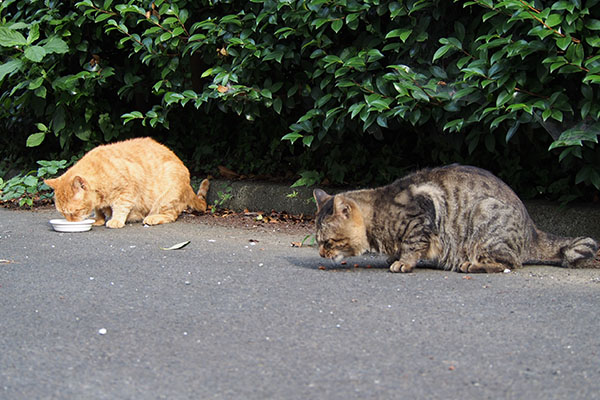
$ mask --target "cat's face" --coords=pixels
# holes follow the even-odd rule
[[[319,253],[321,257],[332,259],[337,262],[341,261],[343,258],[360,255],[367,251],[369,247],[363,217],[357,205],[353,200],[346,198],[341,195],[331,196],[327,195],[324,191],[318,189],[314,191],[314,195],[318,208],[316,222],[316,237],[319,248]]]
[[[47,185],[54,189],[54,198],[56,209],[64,215],[65,219],[72,222],[84,220],[92,214],[93,206],[89,193],[88,186],[84,179],[80,177],[76,177],[68,180],[64,177],[53,179],[49,179],[44,181]]]

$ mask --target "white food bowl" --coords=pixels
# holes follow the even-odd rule
[[[53,219],[49,221],[55,231],[62,232],[83,232],[91,230],[92,224],[96,220],[92,219],[87,219],[82,221],[72,222],[68,221],[65,219]]]

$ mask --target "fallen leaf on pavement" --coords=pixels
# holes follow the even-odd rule
[[[188,241],[182,242],[174,245],[170,247],[164,248],[160,248],[163,250],[175,250],[180,249],[186,246],[190,243],[189,239]]]

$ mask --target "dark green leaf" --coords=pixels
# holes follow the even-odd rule
[[[278,97],[274,99],[273,104],[273,109],[279,114],[281,113],[283,104],[281,98]]]
[[[587,19],[585,23],[585,27],[588,29],[593,30],[600,30],[600,20],[596,19]]]
[[[40,132],[32,134],[27,138],[26,145],[28,147],[35,147],[40,145],[44,140],[45,136],[45,132]]]
[[[516,121],[513,125],[507,132],[505,140],[508,143],[518,129],[520,125],[519,121]]]
[[[343,20],[339,19],[335,20],[334,20],[331,25],[332,29],[337,33],[340,31],[343,25]]]
[[[434,62],[438,59],[444,57],[448,52],[456,50],[455,49],[455,47],[451,45],[445,45],[441,47],[434,53],[433,59],[432,57],[432,62]]]
[[[562,22],[562,15],[558,14],[550,14],[546,20],[545,24],[551,27],[554,27],[558,25]]]
[[[19,32],[15,30],[5,27],[0,27],[0,46],[9,47],[18,46],[22,46],[28,44],[26,38]]]
[[[0,83],[4,78],[5,76],[13,73],[21,68],[23,64],[21,60],[17,59],[13,59],[13,60],[8,61],[0,66]]]
[[[396,29],[391,31],[386,34],[385,39],[388,39],[398,37],[402,42],[406,42],[406,41],[411,34],[413,29],[409,29],[403,28],[401,29]]]
[[[291,142],[292,144],[298,139],[304,137],[301,134],[294,132],[284,135],[281,139],[282,140],[287,140]]]
[[[26,58],[36,63],[42,61],[42,60],[47,53],[46,52],[44,48],[40,46],[34,45],[35,46],[30,46],[25,49],[24,54]]]

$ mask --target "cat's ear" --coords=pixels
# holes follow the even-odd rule
[[[319,212],[327,201],[332,197],[324,191],[320,189],[316,189],[313,191],[313,195],[317,205],[317,212]]]
[[[346,218],[350,218],[353,204],[352,200],[347,199],[341,195],[334,196],[334,204],[333,211],[334,215],[338,215]]]
[[[82,191],[88,190],[88,185],[87,181],[83,178],[79,176],[75,176],[72,181],[72,186],[74,190],[76,193]]]
[[[58,178],[53,178],[55,179],[45,179],[44,182],[46,185],[53,189],[55,189],[57,184]]]

